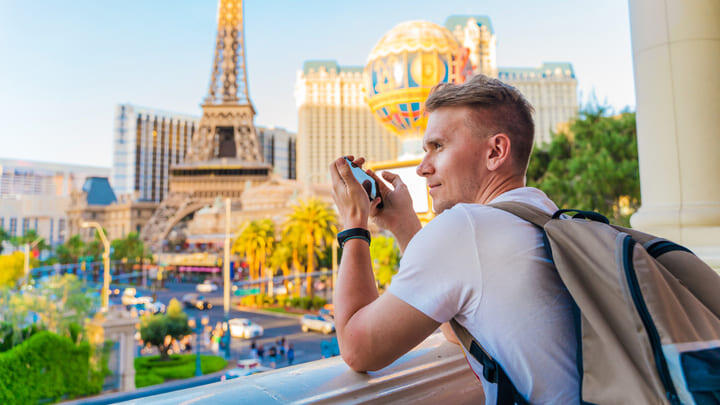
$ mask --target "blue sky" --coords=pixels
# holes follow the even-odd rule
[[[217,2],[213,0],[35,0],[0,0],[0,157],[108,166],[112,163],[113,106],[123,102],[172,111],[200,115],[200,104],[207,91],[214,47]],[[497,38],[498,66],[538,66],[544,61],[567,61],[573,64],[579,83],[580,97],[586,101],[593,89],[598,99],[617,109],[635,105],[628,9],[626,0],[584,1],[496,0],[476,1],[446,0],[338,1],[320,0],[246,0],[245,9],[249,93],[258,113],[255,124],[281,126],[295,131],[297,122],[293,91],[297,71],[307,59],[335,59],[342,65],[364,65],[371,49],[381,36],[399,22],[422,19],[441,24],[450,14],[484,14],[490,16]]]

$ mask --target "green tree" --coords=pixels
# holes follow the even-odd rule
[[[113,251],[111,258],[113,260],[119,260],[126,259],[129,263],[134,263],[143,259],[151,257],[149,250],[147,248],[137,232],[131,232],[124,238],[112,240],[111,244]]]
[[[172,299],[168,306],[166,314],[154,314],[146,313],[141,319],[140,335],[143,342],[149,343],[157,347],[160,354],[161,360],[166,361],[170,360],[169,351],[174,340],[180,339],[192,333],[192,331],[188,324],[188,317],[182,310],[182,306],[176,299]]]
[[[33,229],[29,229],[21,236],[11,238],[11,242],[14,246],[21,247],[26,244],[31,244],[35,243],[34,249],[41,252],[50,249],[46,242],[44,238],[40,237],[38,233]]]
[[[84,255],[85,249],[85,244],[80,235],[72,235],[67,241],[56,248],[56,254],[60,263],[64,264],[77,263],[80,257]]]
[[[370,252],[375,279],[381,288],[385,288],[390,282],[393,275],[397,273],[401,255],[394,238],[382,235],[374,236],[370,247]]]
[[[293,212],[289,215],[284,228],[284,235],[288,235],[289,240],[300,245],[304,248],[307,255],[306,260],[306,295],[313,296],[312,275],[315,269],[315,257],[325,245],[331,244],[337,233],[337,218],[335,213],[329,205],[317,199],[311,199],[301,202],[293,207]]]
[[[14,287],[19,279],[23,277],[24,273],[24,253],[17,251],[13,253],[4,255],[0,255],[0,287]]]
[[[72,341],[76,342],[84,339],[84,325],[86,320],[99,303],[99,297],[94,297],[85,291],[83,283],[74,275],[70,274],[52,276],[20,294],[8,289],[0,291],[0,312],[4,321],[12,325],[14,336],[21,339],[15,341],[13,345],[20,343],[26,336],[25,330],[32,324],[36,324],[36,329],[46,329],[59,335],[69,337]]]
[[[292,262],[293,253],[292,248],[289,243],[283,241],[276,244],[269,260],[269,265],[274,275],[275,269],[281,269],[284,277],[283,282],[287,292],[290,293],[289,286],[290,266]]]
[[[239,255],[246,257],[249,267],[251,280],[262,278],[267,274],[263,274],[266,266],[266,262],[272,253],[275,241],[275,227],[273,222],[269,219],[251,221],[244,226],[237,236],[233,244],[232,252]]]
[[[635,115],[632,111],[610,116],[606,108],[589,106],[582,110],[579,117],[570,124],[569,129],[555,134],[550,144],[543,145],[534,149],[528,169],[528,185],[540,188],[562,208],[569,208],[598,211],[618,224],[628,226],[630,215],[640,206],[640,192]]]
[[[0,227],[0,255],[3,251],[3,242],[8,241],[12,240],[11,239],[10,235],[4,228]]]

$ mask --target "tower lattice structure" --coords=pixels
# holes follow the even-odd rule
[[[202,106],[203,112],[198,131],[188,155],[188,162],[206,161],[219,158],[238,159],[245,162],[260,162],[262,157],[253,120],[255,112],[250,99],[247,81],[247,69],[245,55],[243,4],[242,0],[220,0],[218,8],[218,25],[213,65],[208,93]]]
[[[272,170],[271,166],[263,162],[254,122],[255,111],[249,97],[245,56],[245,44],[242,0],[219,0],[218,13],[218,25],[213,65],[208,93],[202,105],[203,113],[196,133],[193,137],[184,162],[171,167],[169,179],[169,193],[142,230],[142,238],[156,251],[162,247],[162,242],[177,223],[186,216],[214,202],[219,197],[232,197],[237,208],[239,198],[246,188],[267,182]]]

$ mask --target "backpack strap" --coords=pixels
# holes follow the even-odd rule
[[[491,204],[489,206],[503,210],[519,217],[541,228],[542,229],[552,218],[553,216],[532,205],[526,203],[514,201],[508,201],[506,202],[502,202]]]
[[[528,404],[524,397],[520,395],[512,382],[502,368],[472,336],[464,327],[454,319],[449,320],[455,334],[467,352],[471,354],[483,367],[483,377],[487,381],[498,385],[497,392],[497,404],[502,405],[524,405]]]

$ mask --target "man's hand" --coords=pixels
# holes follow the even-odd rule
[[[383,203],[383,209],[378,209],[376,204],[371,207],[370,215],[375,222],[379,226],[392,232],[396,238],[400,247],[401,251],[404,251],[407,245],[412,238],[422,227],[416,213],[413,208],[413,203],[408,188],[401,179],[399,175],[386,171],[382,172],[382,177],[394,187],[390,189],[385,182],[381,181],[375,173],[371,170],[367,170],[368,174],[375,179],[378,184]]]
[[[358,183],[344,157],[340,157],[331,163],[329,168],[332,180],[332,186],[333,198],[338,209],[342,224],[346,229],[351,228],[368,228],[368,216],[372,209],[377,210],[377,206],[381,201],[379,197],[371,202],[363,186]],[[361,166],[364,162],[364,158],[360,158],[355,160],[353,156],[347,156],[347,158],[358,166]]]

